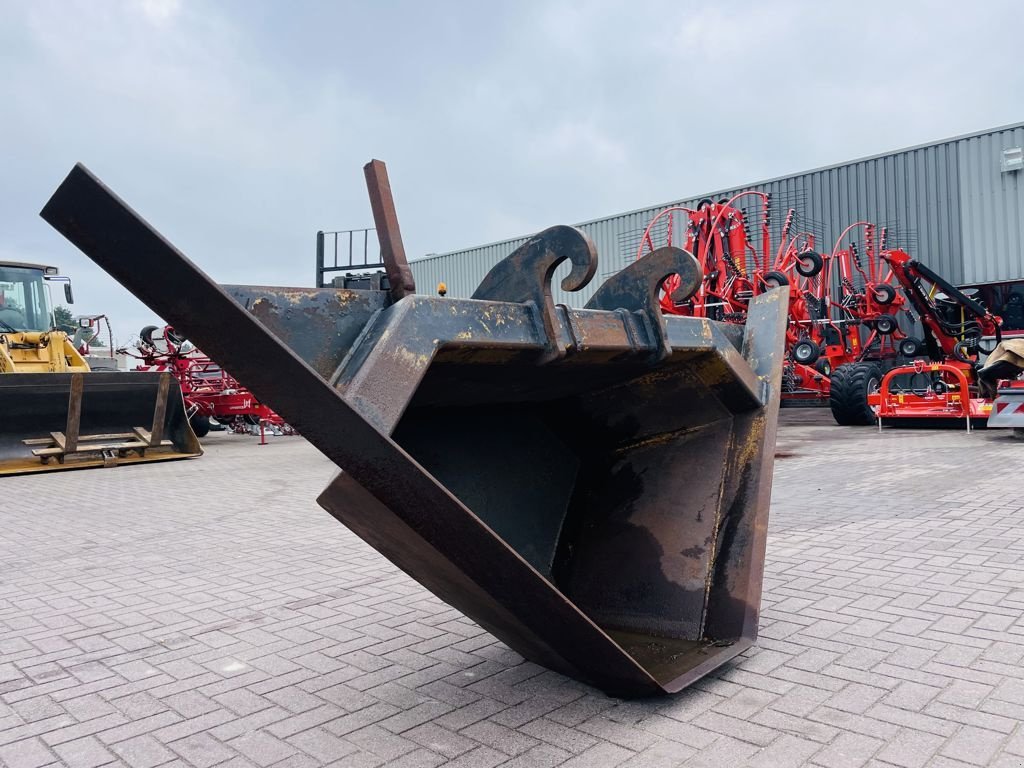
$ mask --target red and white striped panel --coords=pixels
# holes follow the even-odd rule
[[[1019,428],[1024,428],[1024,389],[1021,394],[1003,395],[995,400],[986,425],[990,427]]]

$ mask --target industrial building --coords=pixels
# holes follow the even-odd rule
[[[584,222],[577,225],[594,240],[601,261],[598,276],[582,292],[564,293],[555,281],[556,302],[581,307],[605,278],[636,258],[638,244],[647,224],[661,211],[672,206],[694,207],[704,198],[719,200],[749,189],[771,193],[773,205],[772,227],[781,228],[786,210],[790,207],[815,232],[819,250],[828,251],[847,225],[862,219],[888,228],[890,245],[902,247],[959,286],[976,286],[989,307],[999,313],[1013,292],[1024,293],[1024,123],[1017,123],[781,177],[702,194]],[[469,297],[487,272],[526,240],[528,235],[432,256],[415,261],[411,266],[420,290],[426,292],[443,281],[451,297]]]

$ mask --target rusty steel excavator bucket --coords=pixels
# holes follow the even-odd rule
[[[575,228],[558,226],[539,233],[490,272],[470,300],[417,295],[405,260],[383,164],[375,161],[365,168],[389,283],[388,291],[219,287],[80,165],[73,169],[41,213],[45,219],[142,300],[225,366],[343,470],[318,499],[324,508],[412,577],[529,659],[617,695],[634,696],[678,691],[749,647],[756,639],[787,308],[783,289],[752,299],[746,328],[659,313],[657,296],[664,278],[676,273],[692,291],[701,278],[695,259],[677,248],[661,248],[610,278],[582,310],[553,304],[550,284],[557,265],[571,263],[563,288],[581,289],[596,272],[596,253],[588,238]]]
[[[199,456],[203,452],[188,422],[178,384],[169,374],[125,372],[77,372],[73,373],[7,373],[0,376],[0,475],[19,474],[148,462]]]

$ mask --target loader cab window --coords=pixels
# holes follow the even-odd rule
[[[0,266],[0,333],[13,329],[17,331],[47,331],[51,326],[48,297],[42,270],[20,267]]]

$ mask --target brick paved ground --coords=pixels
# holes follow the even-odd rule
[[[0,763],[6,766],[309,766],[663,766],[897,766],[1024,765],[1024,530],[1019,478],[1024,466],[1024,445],[998,433],[844,431],[791,411],[780,434],[760,646],[715,676],[674,699],[620,702],[526,662],[404,576],[315,506],[314,496],[333,474],[332,466],[301,439],[279,439],[267,448],[238,437],[215,436],[198,462],[0,480]]]

